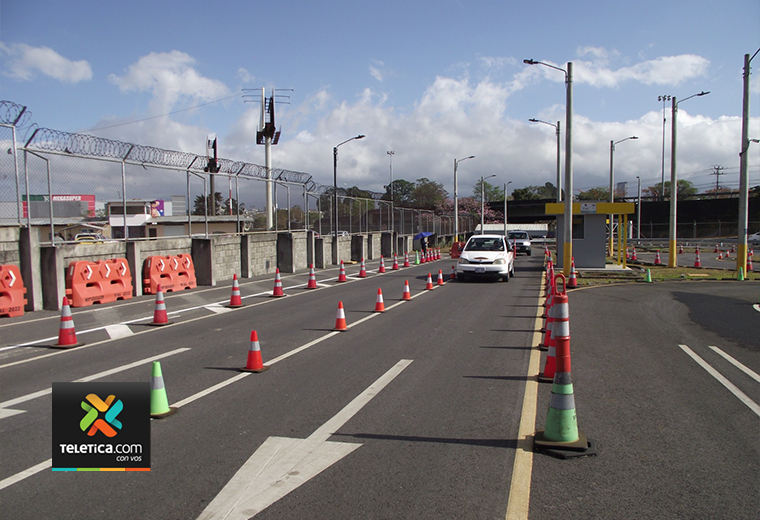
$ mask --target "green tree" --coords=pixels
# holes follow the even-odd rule
[[[588,190],[579,192],[577,199],[580,200],[609,201],[609,188],[596,187]]]
[[[546,182],[543,186],[533,185],[527,186],[523,188],[513,190],[511,195],[514,200],[527,200],[550,199],[556,199],[556,187],[550,182]]]
[[[394,205],[403,206],[411,206],[414,199],[415,184],[406,180],[396,179],[391,184],[385,185],[386,192],[381,199],[386,200],[391,200],[391,185],[393,188],[393,199]]]
[[[413,207],[425,209],[433,209],[442,203],[448,195],[442,184],[425,178],[421,178],[416,181],[413,193]]]
[[[194,205],[192,213],[194,215],[206,215],[206,208],[208,208],[209,215],[213,215],[211,211],[211,195],[207,198],[202,195],[198,195],[194,200]],[[224,214],[224,200],[220,192],[215,192],[214,197],[216,212],[218,216]]]
[[[491,184],[487,181],[479,179],[473,188],[473,196],[479,203],[481,200],[481,194],[485,191],[485,198],[486,202],[493,201],[504,200],[504,193],[502,188]],[[481,183],[483,188],[481,190]]]
[[[691,181],[680,179],[677,182],[677,197],[686,197],[697,194],[698,191]],[[642,190],[643,196],[662,198],[662,183],[657,183]],[[671,190],[671,182],[667,180],[664,184],[664,191],[665,197],[669,197]]]

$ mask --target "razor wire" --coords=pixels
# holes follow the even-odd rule
[[[0,124],[19,127],[23,127],[30,121],[32,113],[25,106],[9,101],[2,100],[4,101],[0,101]]]
[[[127,161],[150,166],[158,166],[176,169],[235,176],[254,177],[267,180],[267,170],[265,166],[222,158],[216,161],[216,171],[207,172],[208,157],[192,153],[170,150],[120,141],[84,134],[71,133],[47,128],[37,128],[26,143],[25,148],[36,150],[88,157]],[[296,184],[308,185],[312,178],[311,174],[282,169],[272,169],[272,178]]]

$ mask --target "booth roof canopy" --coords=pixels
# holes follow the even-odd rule
[[[635,204],[631,202],[620,203],[599,202],[591,201],[573,202],[573,214],[630,214],[635,213]],[[545,210],[546,214],[556,214],[554,215],[564,214],[564,203],[547,203]]]

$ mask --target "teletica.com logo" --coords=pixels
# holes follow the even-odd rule
[[[116,418],[124,407],[122,400],[117,400],[114,395],[109,395],[105,401],[101,400],[96,394],[92,393],[86,396],[86,401],[81,401],[81,408],[87,412],[84,418],[80,421],[80,427],[83,432],[86,431],[88,436],[93,436],[99,431],[110,438],[117,435],[117,430],[121,430],[123,424]],[[105,420],[98,417],[100,412],[105,414]]]

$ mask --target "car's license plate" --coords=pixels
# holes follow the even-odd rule
[[[476,267],[475,269],[475,273],[485,273],[485,268],[483,267]]]

